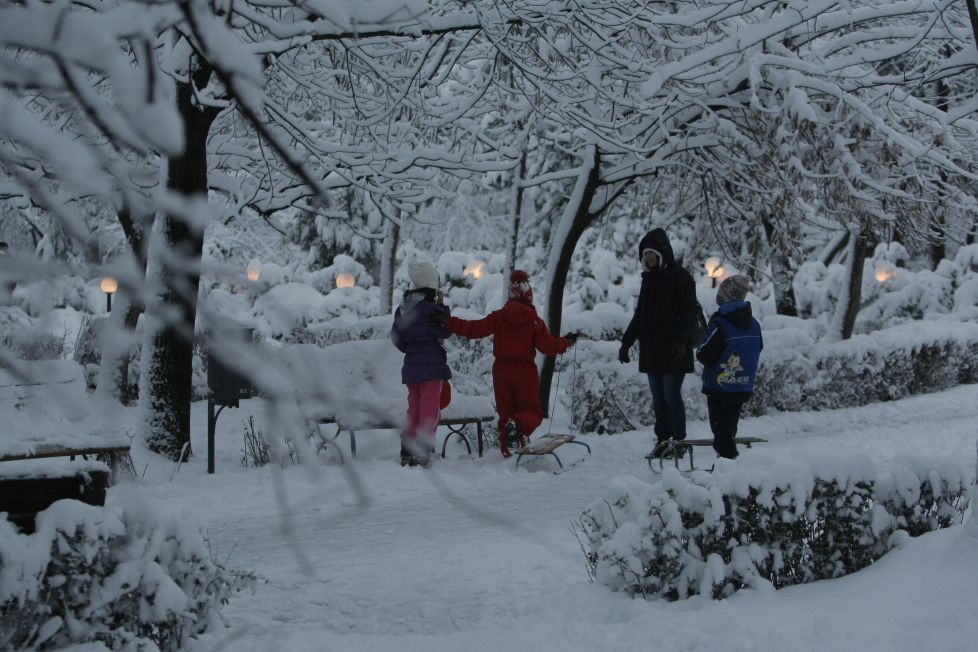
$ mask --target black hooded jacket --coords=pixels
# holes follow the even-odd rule
[[[635,342],[639,342],[639,370],[643,373],[693,373],[693,347],[700,335],[697,316],[698,306],[693,278],[676,260],[667,235],[663,229],[657,228],[646,234],[639,243],[639,259],[647,248],[660,253],[660,264],[656,268],[642,272],[642,284],[635,312],[622,338],[623,347],[630,348]]]

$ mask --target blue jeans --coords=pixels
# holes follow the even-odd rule
[[[686,437],[686,421],[685,408],[681,393],[681,388],[686,374],[681,372],[653,372],[647,374],[652,397],[655,420],[654,431],[657,441],[662,441],[671,439],[683,441]]]

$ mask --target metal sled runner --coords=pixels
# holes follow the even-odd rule
[[[559,457],[554,451],[559,447],[568,443],[584,446],[587,450],[589,459],[591,455],[591,449],[589,445],[583,442],[576,441],[574,435],[556,434],[542,436],[534,442],[516,451],[516,467],[518,468],[523,456],[533,456],[552,455],[562,471],[564,466]]]
[[[679,469],[679,458],[688,451],[690,471],[695,470],[693,452],[695,447],[700,446],[707,446],[712,447],[713,443],[713,439],[688,439],[686,440],[672,440],[665,443],[669,446],[668,452],[673,460],[676,468]],[[766,443],[768,440],[757,437],[736,437],[733,442],[744,446],[749,449],[754,443]],[[658,460],[658,469],[660,472],[663,468],[663,457],[657,457],[650,453],[645,456],[651,470],[656,470],[653,465],[654,461]]]

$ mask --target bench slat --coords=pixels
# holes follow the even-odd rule
[[[403,427],[403,424],[397,424],[389,422],[383,422],[363,423],[350,426],[337,421],[332,418],[317,419],[318,424],[336,424],[339,430],[343,431],[356,430],[354,431],[371,430],[382,430],[399,429]],[[484,423],[493,421],[497,418],[494,416],[478,416],[474,417],[460,417],[444,419],[440,419],[438,425],[442,426],[463,425],[480,422]]]
[[[89,455],[121,453],[130,453],[130,446],[126,445],[110,446],[94,446],[73,448],[51,445],[38,445],[32,453],[14,454],[9,454],[0,456],[0,461],[9,461],[59,457]]]

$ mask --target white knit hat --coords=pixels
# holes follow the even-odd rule
[[[414,289],[418,289],[427,288],[436,289],[440,286],[438,270],[429,262],[414,262],[409,265],[408,273]]]

